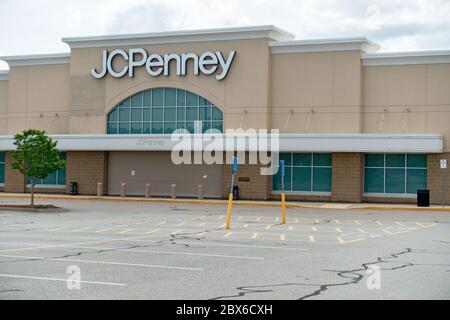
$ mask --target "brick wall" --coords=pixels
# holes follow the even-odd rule
[[[108,153],[101,151],[71,151],[67,153],[67,161],[66,192],[70,193],[70,182],[78,182],[78,192],[82,195],[95,195],[97,192],[97,183],[102,181],[104,194],[107,194],[108,160]]]
[[[449,167],[448,169],[444,171],[445,189],[445,194],[446,204],[450,206],[450,153],[445,153],[441,154],[428,154],[428,188],[430,191],[430,200],[431,204],[441,204],[441,178],[440,159],[447,159]]]
[[[6,152],[5,159],[5,184],[4,191],[14,193],[23,193],[25,190],[25,177],[17,170],[12,169],[11,165],[14,160],[10,152]]]
[[[333,167],[332,172],[332,195],[331,200],[334,202],[362,202],[363,186],[363,161],[364,155],[361,153],[333,153],[332,158],[332,163]]]

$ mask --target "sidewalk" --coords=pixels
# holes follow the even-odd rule
[[[365,203],[341,203],[307,202],[295,202],[287,201],[287,208],[329,209],[334,210],[392,210],[425,211],[431,211],[450,212],[450,206],[443,208],[437,205],[433,205],[427,208],[421,208],[411,204],[387,204]],[[137,202],[160,203],[204,204],[215,205],[222,205],[227,206],[228,200],[217,200],[207,199],[203,200],[193,199],[148,198],[138,197],[128,197],[124,198],[115,196],[105,196],[101,197],[93,196],[81,196],[83,195],[74,196],[63,194],[35,194],[35,199],[47,200],[46,199],[77,201],[78,200],[104,201],[117,202]],[[263,201],[239,200],[233,202],[233,206],[251,206],[280,207],[280,201]],[[0,201],[3,199],[30,199],[30,194],[14,193],[0,193]]]

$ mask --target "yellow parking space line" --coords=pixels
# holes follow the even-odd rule
[[[280,222],[280,218],[278,217],[276,217],[275,220],[276,223],[279,223]]]
[[[287,240],[286,239],[286,238],[285,234],[281,234],[280,236],[280,240],[283,241]]]
[[[359,225],[362,224],[358,221],[360,220],[354,220],[355,224]]]
[[[102,229],[95,232],[97,233],[103,233],[111,230],[114,228],[106,228],[104,229]]]
[[[217,220],[218,218],[218,220],[223,219],[224,216],[223,215],[219,215],[221,216],[218,216]]]
[[[367,233],[364,229],[360,228],[357,229],[357,230],[362,233]]]
[[[156,224],[157,226],[166,224],[167,222],[168,221],[163,221],[161,222],[160,222]]]
[[[156,229],[146,232],[146,234],[152,234],[157,232],[161,229]]]
[[[224,235],[225,239],[226,238],[230,237],[233,233],[234,232],[229,232]]]
[[[202,227],[206,225],[206,223],[202,223],[198,225],[198,227]]]
[[[294,228],[293,226],[289,226],[288,228],[291,232],[292,230],[293,232]]]
[[[337,232],[342,233],[342,229],[338,228],[335,228]]]
[[[423,228],[428,228],[434,226],[438,225],[435,223],[431,223],[427,225],[423,223],[415,222],[415,224]]]
[[[313,235],[309,235],[309,237],[308,237],[310,242],[315,242],[315,237]]]
[[[127,229],[118,233],[123,234],[124,234],[134,230],[136,229],[130,228],[128,229]]]
[[[266,226],[265,229],[267,230],[273,227],[275,225],[272,224],[270,224]]]
[[[73,232],[79,232],[87,230],[93,228],[90,226],[86,227],[85,227],[78,229],[71,231]]]
[[[244,228],[248,228],[249,226],[249,224],[246,224],[242,227]]]
[[[335,220],[336,225],[337,224],[341,224],[340,220],[336,219]]]
[[[406,227],[405,226],[403,223],[399,222],[395,222],[396,224],[402,227]]]
[[[317,227],[313,226],[312,229],[315,233],[316,232],[318,231]]]
[[[390,230],[383,229],[383,233],[384,232],[389,235],[396,235],[400,234],[407,233],[407,231],[393,232],[388,231]]]
[[[252,237],[250,238],[252,239],[256,239],[258,235],[258,233],[253,233]]]
[[[223,224],[219,227],[221,228],[225,228],[226,224]]]
[[[180,233],[184,230],[180,229],[175,231],[169,234],[174,235],[175,235]]]
[[[363,241],[367,239],[365,238],[359,238],[346,241],[344,241],[341,237],[337,237],[337,241],[341,244],[347,244],[349,243]]]
[[[381,226],[384,226],[384,224],[379,221],[375,221],[375,223]]]
[[[341,237],[336,237],[337,241],[342,244],[345,243]]]

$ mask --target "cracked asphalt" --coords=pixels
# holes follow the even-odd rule
[[[67,213],[37,213],[0,211],[0,299],[197,299],[201,300],[242,299],[262,300],[269,299],[307,300],[314,299],[450,299],[450,214],[418,211],[352,211],[328,209],[288,209],[288,225],[280,225],[280,209],[272,207],[233,207],[232,230],[224,230],[226,207],[219,205],[171,204],[119,202],[51,200],[53,204],[69,209]],[[3,203],[23,203],[25,200],[3,199]]]

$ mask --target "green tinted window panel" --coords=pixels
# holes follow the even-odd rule
[[[143,106],[143,95],[144,94],[140,93],[135,95],[131,98],[131,108],[142,108]]]
[[[118,121],[118,115],[119,111],[118,110],[120,109],[116,108],[115,109],[111,111],[108,117],[108,121]]]
[[[50,174],[44,179],[43,179],[41,183],[45,185],[56,185],[57,183],[57,174],[58,173],[54,172]]]
[[[279,158],[280,162],[279,162],[281,165],[281,160],[284,160],[285,162],[285,166],[288,167],[286,166],[291,166],[292,164],[292,154],[290,153],[281,153],[279,154]]]
[[[204,133],[211,129],[211,123],[209,122],[203,122],[202,131]]]
[[[163,121],[164,117],[164,108],[158,107],[152,109],[152,121]]]
[[[277,191],[281,191],[282,189],[282,182],[281,178],[280,169],[279,172],[275,175],[273,175],[272,180],[272,190]]]
[[[150,108],[144,108],[143,111],[143,121],[151,121],[152,119],[152,109]]]
[[[119,125],[119,134],[130,134],[130,123],[128,122],[120,122]]]
[[[164,89],[160,88],[156,89],[153,89],[152,94],[152,107],[163,107],[164,105]]]
[[[405,154],[386,154],[386,167],[389,168],[404,168],[405,166]]]
[[[110,134],[118,134],[118,123],[114,122],[115,123],[108,123],[107,129],[107,133]]]
[[[142,134],[143,132],[143,123],[141,122],[132,122],[131,125],[131,134]]]
[[[365,167],[374,167],[383,168],[384,166],[384,154],[365,154]]]
[[[152,134],[163,134],[164,127],[164,123],[162,122],[153,122],[152,125]]]
[[[200,107],[199,110],[199,120],[205,121],[207,120],[207,116],[208,112],[210,112],[209,108],[204,107]]]
[[[58,171],[58,175],[57,184],[60,185],[65,185],[66,183],[66,171],[65,169],[63,170]]]
[[[385,193],[398,194],[404,194],[405,192],[405,170],[403,169],[386,169],[385,184]]]
[[[418,190],[422,190],[427,189],[427,170],[425,169],[408,169],[407,171],[406,192],[408,194],[416,194]]]
[[[130,108],[131,104],[131,99],[127,99],[123,101],[117,106],[120,108]]]
[[[314,166],[313,171],[313,192],[331,192],[332,176],[332,169],[330,168],[315,168]]]
[[[276,175],[273,176],[273,190],[278,191],[282,191],[282,184],[281,169],[279,169]],[[289,169],[290,170],[286,170],[286,174],[284,178],[284,190],[287,191],[292,191],[291,174],[291,170]]]
[[[165,122],[164,125],[164,133],[167,134],[172,134],[176,129],[176,123],[174,122]]]
[[[186,112],[186,120],[190,121],[197,120],[198,118],[198,107],[187,107]]]
[[[221,111],[216,107],[214,106],[212,109],[212,120],[215,121],[222,121],[223,119],[223,115]]]
[[[186,92],[183,90],[177,90],[177,106],[181,107],[186,106]]]
[[[367,193],[384,193],[384,169],[382,168],[366,168],[364,172],[364,192]]]
[[[310,167],[312,164],[312,154],[310,153],[294,153],[293,156],[293,165],[295,166]]]
[[[313,166],[332,166],[332,158],[331,153],[317,153],[313,154]]]
[[[119,108],[119,121],[121,122],[130,121],[130,109],[123,109]]]
[[[185,128],[188,132],[192,134],[193,132],[194,134],[194,128],[195,130],[194,124],[195,123],[191,121],[187,121],[186,124]]]
[[[186,108],[177,108],[177,120],[180,121],[184,121],[185,119],[186,112]]]
[[[142,121],[143,119],[142,120],[143,113],[143,109],[141,108],[139,109],[132,109],[131,112],[131,121]]]
[[[5,181],[5,165],[4,163],[0,163],[0,183],[4,183]]]
[[[171,122],[176,121],[177,113],[177,109],[174,107],[167,107],[165,108],[164,109],[164,121],[168,121]]]
[[[151,134],[151,123],[149,122],[144,122],[143,125],[143,134]]]
[[[223,123],[221,122],[212,122],[212,129],[217,130],[221,132],[223,132]]]
[[[209,103],[208,100],[205,99],[201,97],[199,97],[199,106],[208,106]]]
[[[309,167],[295,167],[291,170],[293,170],[292,189],[292,191],[296,191],[311,192],[311,168]]]
[[[166,88],[165,91],[165,96],[164,105],[167,106],[175,107],[177,104],[177,90],[172,88]]]
[[[420,168],[427,168],[428,161],[427,160],[427,155],[425,154],[408,154],[407,157],[407,167]]]
[[[143,106],[146,107],[151,107],[152,105],[152,90],[148,90],[143,92]]]
[[[186,105],[189,106],[198,106],[199,104],[199,96],[198,96],[195,94],[190,92],[186,92]]]

